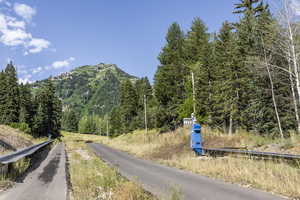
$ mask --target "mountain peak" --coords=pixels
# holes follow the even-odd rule
[[[111,111],[113,107],[117,105],[119,101],[119,97],[120,85],[122,81],[126,80],[130,80],[134,83],[138,78],[129,74],[125,72],[116,65],[112,64],[99,63],[95,65],[87,65],[75,68],[71,72],[67,72],[53,78],[53,83],[56,88],[57,94],[62,100],[64,109],[69,108],[75,109],[80,113],[90,114],[94,113],[102,115]],[[94,105],[99,105],[97,104],[105,105],[105,109],[101,111],[95,111]],[[42,81],[36,82],[34,86],[38,86],[44,82]]]

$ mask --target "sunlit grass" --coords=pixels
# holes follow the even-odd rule
[[[72,187],[71,195],[73,200],[90,200],[94,199],[107,200],[151,200],[155,199],[153,196],[146,192],[137,184],[129,181],[122,177],[117,171],[106,164],[100,159],[89,149],[85,143],[86,141],[91,140],[99,139],[97,136],[68,133],[63,133],[64,137],[63,140],[66,144],[66,150],[68,155],[69,165],[70,180]]]
[[[284,162],[279,162],[256,160],[245,158],[234,158],[230,157],[216,158],[210,158],[206,157],[202,159],[194,155],[189,148],[189,129],[181,128],[173,132],[158,135],[158,131],[152,130],[147,137],[144,131],[137,131],[112,139],[96,136],[93,140],[106,144],[110,146],[133,154],[137,156],[157,161],[163,164],[181,169],[192,171],[192,172],[233,183],[237,183],[249,187],[253,187],[277,194],[296,198],[300,198],[300,166],[291,166]],[[241,131],[231,136],[224,134],[218,131],[203,127],[203,135],[206,147],[240,147],[248,149],[283,152],[296,154],[299,150],[300,136],[291,134],[291,137],[283,140],[274,138],[270,138],[252,134],[245,131]]]

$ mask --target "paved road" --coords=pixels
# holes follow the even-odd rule
[[[60,143],[55,146],[49,153],[44,161],[40,165],[38,168],[28,174],[22,183],[18,183],[12,188],[0,194],[0,200],[66,200],[67,194],[67,186],[65,168],[66,161],[65,156],[64,144]]]
[[[184,199],[189,200],[280,200],[285,199],[260,191],[241,187],[237,185],[230,184],[214,180],[198,175],[177,169],[164,166],[136,158],[128,154],[108,147],[104,145],[91,143],[90,146],[95,152],[99,156],[108,163],[118,168],[121,174],[131,180],[136,180],[142,184],[145,189],[160,197],[168,198],[170,195],[173,188],[179,187],[184,196]]]

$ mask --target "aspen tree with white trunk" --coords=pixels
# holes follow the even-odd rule
[[[280,117],[278,111],[277,103],[276,101],[274,89],[274,85],[272,76],[269,64],[269,59],[268,59],[266,50],[265,45],[263,38],[262,39],[263,50],[264,56],[264,64],[267,70],[268,76],[270,81],[272,97],[273,104],[275,112],[278,125],[279,132],[282,139],[284,138]]]
[[[279,11],[277,14],[277,19],[279,23],[280,27],[278,32],[280,36],[279,36],[277,44],[280,46],[279,50],[273,49],[273,51],[279,51],[276,55],[283,57],[287,62],[287,68],[281,68],[283,67],[273,65],[273,67],[276,67],[286,72],[288,72],[289,76],[291,92],[292,93],[293,105],[295,113],[295,117],[297,125],[297,132],[300,133],[300,126],[299,111],[298,107],[300,104],[300,84],[299,69],[299,65],[298,54],[300,53],[296,45],[296,35],[298,35],[298,31],[299,25],[296,23],[297,19],[300,15],[300,0],[283,0],[279,1],[273,1],[274,5],[276,6]]]

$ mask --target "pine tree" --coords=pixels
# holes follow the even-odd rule
[[[261,116],[263,116],[263,109],[266,108],[264,102],[265,90],[268,86],[264,85],[265,81],[264,82],[265,77],[263,77],[258,73],[257,66],[257,61],[262,59],[261,33],[259,30],[260,24],[264,24],[261,20],[262,13],[266,13],[268,6],[263,4],[263,2],[259,0],[241,0],[241,4],[236,4],[237,11],[234,13],[240,13],[243,15],[241,21],[236,24],[237,44],[239,55],[237,56],[240,70],[239,93],[239,97],[238,110],[243,111],[239,114],[240,118],[239,126],[248,130],[254,130],[255,132],[259,132],[258,128],[261,121]]]
[[[215,126],[223,126],[224,132],[229,132],[229,134],[232,134],[238,123],[238,117],[239,113],[238,106],[240,95],[240,78],[241,76],[240,71],[241,71],[237,61],[237,51],[236,40],[233,32],[232,31],[233,28],[229,22],[225,22],[221,29],[216,43],[217,65],[216,78],[215,82],[214,87],[215,92],[213,97],[214,105],[214,114],[213,114]]]
[[[41,89],[37,95],[36,99],[37,105],[37,111],[34,119],[33,132],[36,136],[40,137],[41,136],[47,136],[51,135],[57,138],[60,134],[61,123],[62,111],[62,107],[61,102],[55,95],[55,90],[53,85],[50,79],[48,79],[44,86]]]
[[[209,38],[208,29],[204,23],[200,18],[195,18],[192,23],[191,30],[188,32],[185,44],[186,59],[190,66],[191,65],[195,65],[193,64],[199,63],[203,64],[206,61],[204,61],[209,44]]]
[[[7,95],[7,91],[6,93],[7,88],[6,75],[2,70],[0,73],[0,124],[6,123],[5,122],[6,107],[7,101],[6,99]]]
[[[33,112],[32,97],[31,90],[29,85],[25,85],[21,84],[19,87],[20,95],[20,113],[19,120],[21,123],[25,123],[29,125],[29,127],[32,127]]]
[[[111,136],[113,136],[114,137],[119,135],[123,133],[122,130],[121,120],[120,107],[116,107],[111,111],[110,116],[109,123],[110,121],[110,130]]]
[[[138,128],[143,129],[145,126],[144,122],[145,120],[144,105],[144,101],[146,97],[147,105],[147,109],[150,109],[153,105],[154,107],[153,100],[154,100],[153,96],[152,87],[147,77],[145,77],[136,81],[135,85],[137,96],[138,94],[138,112],[136,122],[137,120],[136,128]],[[147,119],[152,119],[154,114],[153,112],[147,112]],[[148,120],[148,127],[154,127],[154,123],[153,120]]]
[[[131,131],[135,129],[135,117],[137,116],[138,110],[138,96],[135,89],[132,84],[130,80],[126,80],[121,84],[120,97],[120,107],[121,121],[123,134],[124,133]]]
[[[209,39],[210,35],[208,34],[206,25],[202,21],[200,18],[195,18],[192,24],[191,29],[188,33],[185,46],[187,58],[187,62],[190,68],[194,73],[196,96],[196,112],[198,120],[202,123],[208,123],[211,118],[211,102],[213,78],[214,69],[214,65],[210,62],[213,54],[213,45],[209,44]],[[191,77],[189,74],[186,84],[187,97],[184,103],[180,109],[185,114],[180,117],[190,117],[190,115],[193,111],[193,99]]]
[[[4,111],[5,109],[4,117],[5,117],[4,121],[7,125],[9,123],[18,122],[19,121],[20,107],[20,101],[19,92],[18,81],[15,67],[13,66],[12,62],[10,62],[5,69],[6,81],[6,89],[5,106]]]
[[[157,126],[160,128],[173,129],[182,122],[179,118],[179,113],[177,107],[183,103],[186,97],[185,86],[186,77],[189,73],[189,69],[185,65],[184,40],[184,34],[177,23],[173,23],[170,27],[167,34],[166,39],[167,43],[160,54],[159,59],[161,64],[158,69],[155,75],[154,91],[156,99],[158,104],[157,114]]]

